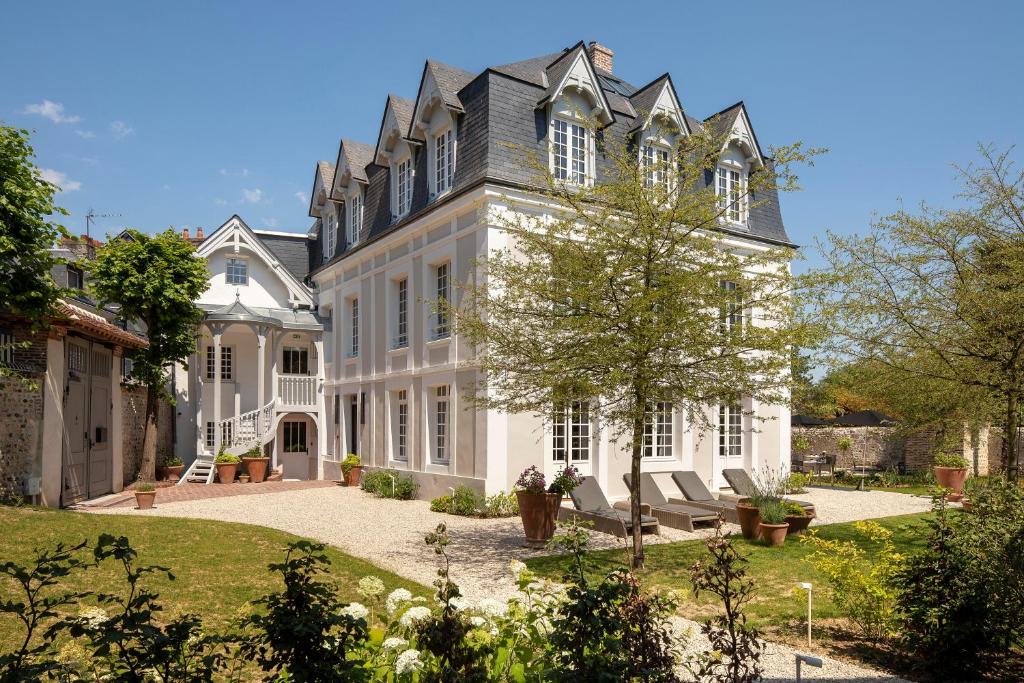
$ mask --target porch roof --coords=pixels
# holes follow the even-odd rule
[[[322,331],[323,325],[312,311],[303,309],[266,308],[262,307],[248,306],[237,300],[226,306],[222,306],[211,304],[199,304],[205,313],[205,321],[210,322],[244,322],[271,326],[287,329]]]

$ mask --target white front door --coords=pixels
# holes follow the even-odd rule
[[[715,447],[714,486],[719,489],[729,489],[728,484],[721,472],[726,469],[739,469],[744,467],[744,462],[742,444],[743,439],[742,428],[743,418],[741,406],[733,406],[721,405],[719,409],[718,424]]]
[[[595,432],[588,402],[573,402],[566,408],[553,416],[552,426],[550,458],[547,471],[552,477],[569,464],[585,476],[593,475],[593,459],[596,448]]]
[[[295,418],[282,421],[282,479],[310,480],[311,444],[310,439],[312,434],[307,418]]]

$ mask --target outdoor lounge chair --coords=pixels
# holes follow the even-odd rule
[[[736,511],[736,500],[716,498],[706,486],[695,471],[677,471],[672,473],[672,481],[683,495],[685,500],[677,499],[670,499],[670,502],[679,502],[721,513],[727,522],[736,523],[740,522]]]
[[[755,485],[749,474],[746,470],[737,468],[738,469],[724,469],[722,473],[724,477],[738,497],[748,497],[752,496],[755,490]],[[796,503],[809,511],[814,511],[814,504],[809,502],[796,500],[788,498],[783,498],[784,502]]]
[[[650,473],[641,473],[640,478],[640,497],[643,507],[650,507],[650,514],[656,517],[661,524],[670,527],[690,531],[694,530],[693,522],[714,522],[718,516],[718,511],[688,504],[684,501],[671,501],[667,500]],[[631,480],[631,474],[623,474],[624,481],[632,491]]]
[[[583,477],[582,482],[570,493],[575,508],[559,507],[558,518],[563,521],[570,518],[575,518],[593,523],[595,530],[621,537],[628,536],[632,533],[632,524],[627,502],[624,510],[618,502],[615,507],[610,505],[595,478],[591,476]],[[641,531],[659,534],[659,519],[650,515],[648,506],[642,506]]]

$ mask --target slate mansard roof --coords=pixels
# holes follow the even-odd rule
[[[391,213],[389,168],[375,164],[376,145],[343,139],[338,149],[337,174],[341,175],[344,162],[351,171],[349,182],[358,181],[364,194],[363,225],[355,249],[418,218],[431,209],[484,182],[528,189],[531,183],[530,171],[523,162],[524,153],[548,154],[548,124],[544,103],[550,98],[581,51],[600,84],[601,94],[612,116],[603,133],[624,138],[643,126],[639,112],[650,112],[666,82],[678,98],[667,73],[638,88],[617,75],[595,67],[583,42],[565,50],[487,69],[475,74],[428,59],[422,77],[432,77],[443,103],[455,115],[457,148],[453,189],[438,199],[429,197],[426,145],[415,143],[414,130],[419,101],[390,94],[384,106],[392,110],[402,137],[412,142],[415,173],[411,212],[395,221]],[[792,245],[784,228],[777,193],[754,197],[747,228],[742,234],[776,244]],[[720,130],[730,130],[740,116],[748,116],[742,101],[700,121],[683,110],[683,123],[691,132],[711,121]],[[336,251],[330,262],[339,260],[352,250],[345,242],[347,213],[338,205]],[[308,272],[324,267],[321,239],[309,240]],[[316,220],[309,234],[319,239],[324,220],[310,211]],[[599,181],[606,162],[599,153],[595,163]],[[345,198],[336,190],[328,195],[338,203]],[[763,157],[751,127],[756,156]],[[326,177],[327,168],[317,169]]]

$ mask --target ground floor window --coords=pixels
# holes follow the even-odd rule
[[[206,448],[211,449],[215,448],[215,443],[216,427],[215,422],[211,421],[206,422],[205,436],[204,441]]]
[[[231,444],[233,440],[233,422],[224,422],[221,426],[221,444]]]
[[[299,453],[307,451],[307,425],[305,421],[285,421],[283,424],[283,440],[284,452],[289,453]]]
[[[435,421],[434,440],[434,461],[445,465],[449,460],[449,449],[448,445],[449,435],[449,385],[443,385],[436,388],[435,393],[435,404],[434,417]]]
[[[673,407],[672,402],[657,402],[646,411],[645,417],[643,451],[643,458],[672,458],[673,423],[672,425]]]
[[[589,401],[577,401],[555,406],[552,422],[552,458],[554,462],[571,464],[589,462],[590,458],[591,426]]]
[[[738,405],[731,405],[721,404],[719,412],[719,427],[718,432],[719,454],[722,458],[742,456],[742,411]]]
[[[393,459],[401,461],[408,461],[408,399],[406,389],[395,392],[394,437]]]

